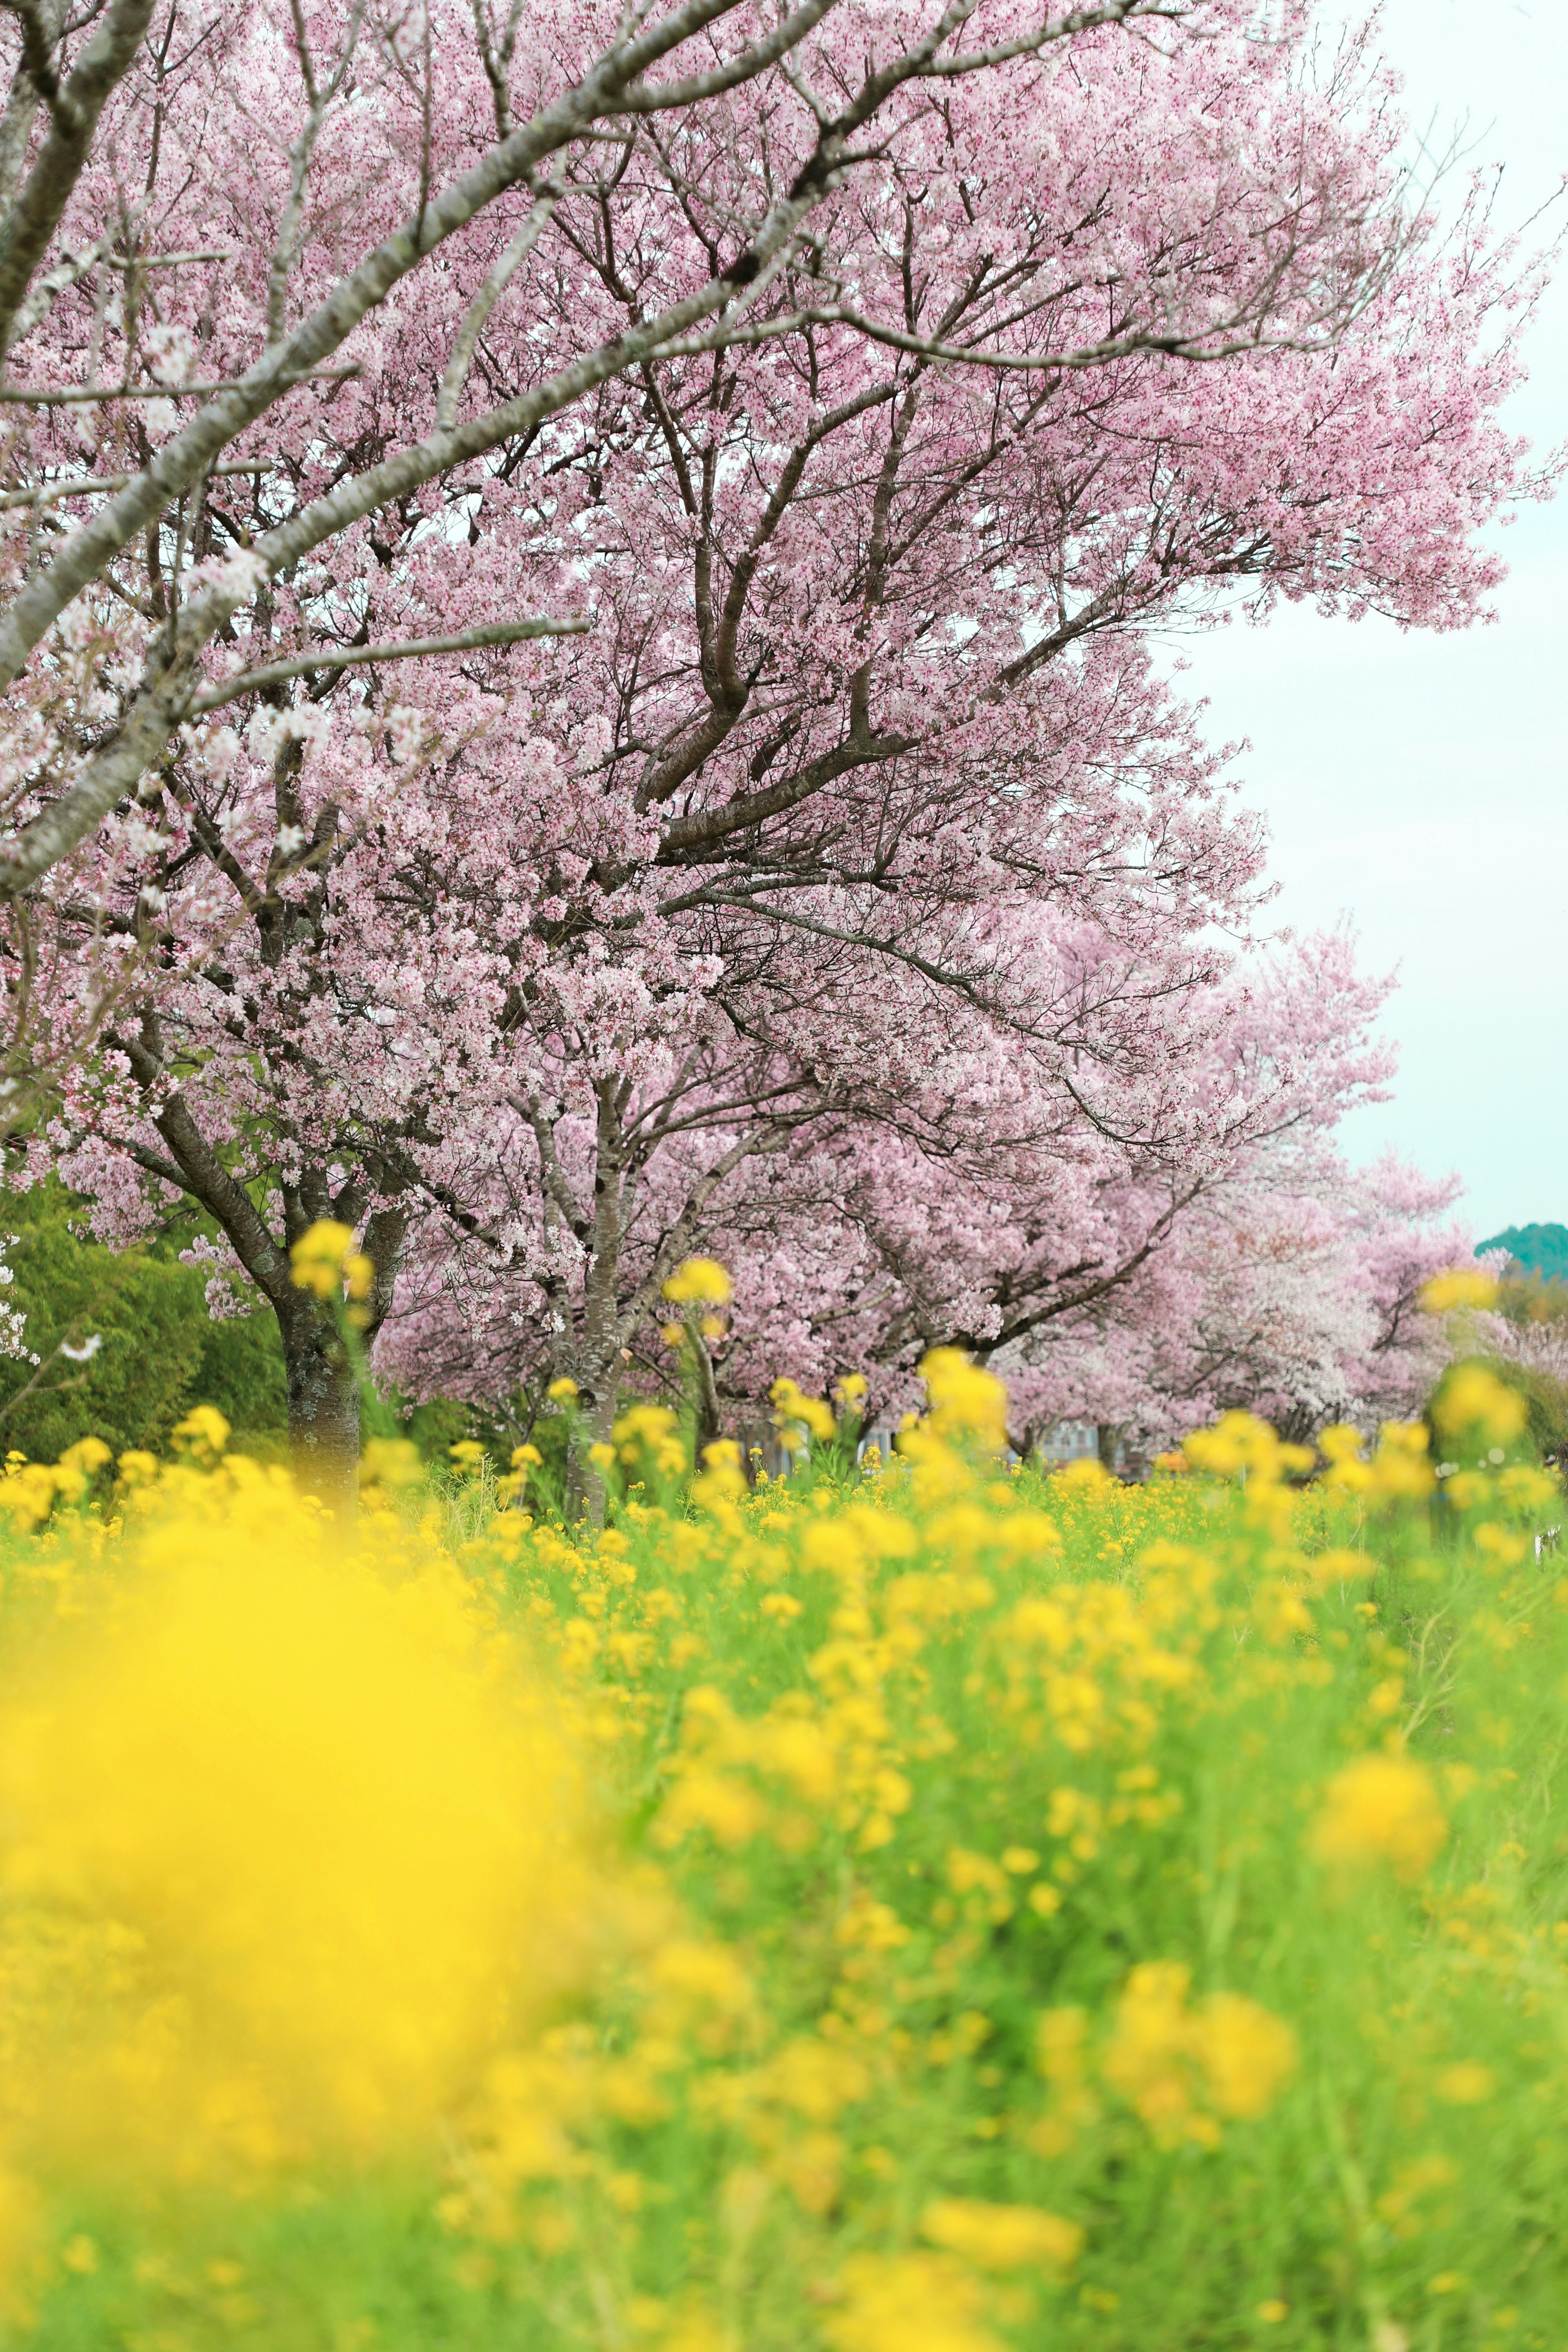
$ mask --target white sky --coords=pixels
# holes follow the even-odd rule
[[[1279,920],[1308,929],[1352,917],[1368,970],[1399,968],[1400,984],[1384,1022],[1403,1050],[1394,1101],[1355,1115],[1342,1132],[1352,1156],[1365,1160],[1390,1142],[1433,1174],[1457,1171],[1468,1187],[1460,1209],[1482,1236],[1510,1223],[1568,1219],[1568,493],[1548,507],[1531,507],[1498,539],[1510,564],[1496,625],[1435,638],[1373,619],[1353,625],[1289,608],[1260,630],[1237,625],[1184,643],[1183,692],[1206,697],[1211,740],[1247,739],[1237,769],[1247,801],[1269,817]],[[1405,105],[1416,128],[1443,137],[1462,124],[1474,160],[1505,164],[1498,217],[1511,226],[1552,195],[1568,169],[1568,0],[1387,0],[1383,48],[1406,75]],[[1509,410],[1541,454],[1568,438],[1568,257],[1526,348],[1532,378]]]

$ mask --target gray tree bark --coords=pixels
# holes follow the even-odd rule
[[[291,1467],[300,1489],[314,1496],[340,1520],[353,1519],[357,1505],[361,1420],[358,1370],[331,1307],[302,1289],[277,1308],[285,1357]]]

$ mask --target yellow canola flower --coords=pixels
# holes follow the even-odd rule
[[[1505,1447],[1522,1435],[1527,1417],[1525,1400],[1482,1364],[1462,1363],[1453,1368],[1440,1384],[1431,1408],[1433,1420],[1446,1439]]]
[[[391,1488],[405,1488],[417,1484],[424,1472],[417,1447],[408,1439],[372,1439],[365,1443],[360,1466],[360,1479],[363,1486],[380,1486]]]
[[[1363,1458],[1363,1441],[1361,1433],[1342,1424],[1324,1431],[1319,1444],[1328,1465],[1322,1476],[1326,1487],[1363,1496],[1376,1505],[1419,1500],[1433,1492],[1436,1476],[1428,1457],[1429,1435],[1424,1423],[1386,1422],[1380,1425],[1376,1448],[1370,1460]]]
[[[1183,1454],[1192,1466],[1223,1475],[1246,1474],[1266,1485],[1274,1485],[1289,1474],[1303,1474],[1312,1468],[1315,1457],[1310,1449],[1285,1443],[1270,1425],[1242,1411],[1230,1411],[1211,1427],[1193,1432],[1183,1442]]]
[[[804,1424],[813,1437],[824,1442],[831,1440],[836,1433],[837,1423],[832,1409],[821,1400],[803,1394],[793,1380],[786,1377],[773,1381],[769,1392],[778,1423],[800,1423]]]
[[[1205,2000],[1197,2021],[1196,2045],[1211,2104],[1226,2118],[1254,2119],[1267,2113],[1298,2066],[1298,2045],[1292,2028],[1258,2002],[1234,1993],[1217,1992]]]
[[[492,2047],[575,1977],[594,1906],[575,1769],[560,1734],[523,1680],[497,1674],[454,1581],[427,1571],[393,1590],[367,1565],[329,1552],[317,1518],[258,1475],[219,1517],[208,1507],[145,1523],[135,1564],[9,1673],[0,1711],[0,1948],[24,1923],[43,1921],[52,1970],[0,2102],[0,2150],[23,2166],[68,2164],[78,2176],[123,2166],[142,2182],[295,2158],[317,2147],[368,2155],[427,2133]]]
[[[1458,1309],[1486,1310],[1495,1307],[1500,1290],[1496,1279],[1479,1268],[1452,1268],[1431,1278],[1419,1293],[1419,1304],[1424,1312],[1436,1317]]]
[[[687,1467],[686,1451],[675,1413],[666,1406],[641,1402],[632,1407],[616,1422],[613,1435],[626,1465],[635,1464],[641,1450],[647,1448],[658,1472],[678,1477]]]
[[[177,1424],[172,1433],[174,1438],[187,1440],[197,1449],[217,1455],[224,1454],[230,1433],[230,1425],[225,1416],[215,1408],[207,1405],[198,1405]]]
[[[1434,2081],[1434,2091],[1442,2103],[1456,2105],[1477,2105],[1490,2099],[1496,2088],[1496,2077],[1490,2069],[1474,2062],[1459,2062],[1439,2071]]]
[[[1254,2120],[1267,2113],[1297,2070],[1299,2045],[1288,2022],[1245,1996],[1226,1991],[1211,1994],[1194,2009],[1187,2005],[1191,1972],[1181,1963],[1154,1960],[1133,1968],[1117,2004],[1113,2031],[1101,2062],[1104,2077],[1138,2112],[1157,2145],[1174,2147],[1188,2140],[1213,2147],[1221,2137],[1216,2119]]]
[[[684,1261],[662,1284],[663,1297],[679,1305],[725,1305],[733,1298],[733,1285],[728,1271],[715,1260],[696,1255]]]
[[[851,2257],[839,2274],[845,2302],[824,2324],[823,2333],[836,2352],[1001,2352],[1001,2341],[985,2324],[984,2290],[970,2271],[949,2254],[919,2252],[890,2256],[869,2253]]]
[[[295,1286],[308,1289],[325,1300],[339,1291],[353,1242],[353,1227],[335,1220],[318,1220],[290,1246],[291,1277]]]
[[[1368,2030],[1356,2059],[1386,2121],[1367,2164],[1367,2206],[1394,2251],[1414,2238],[1410,2315],[1466,2263],[1493,2311],[1518,2243],[1436,2153],[1472,2122],[1534,2133],[1551,2054],[1492,2026],[1495,1985],[1549,2000],[1565,1953],[1509,1858],[1529,1745],[1521,1692],[1559,1688],[1568,1583],[1518,1571],[1560,1491],[1543,1471],[1474,1472],[1476,1517],[1427,1530],[1421,1429],[1326,1432],[1324,1463],[1356,1475],[1292,1492],[1293,1455],[1249,1423],[1216,1433],[1247,1479],[1121,1486],[1098,1465],[1014,1488],[971,1444],[973,1367],[963,1362],[906,1476],[748,1484],[734,1444],[707,1449],[695,1482],[668,1408],[627,1401],[609,1447],[630,1495],[604,1528],[427,1499],[395,1513],[374,1447],[357,1565],[267,1471],[184,1439],[177,1463],[132,1455],[96,1510],[100,1452],[11,1469],[41,1496],[41,1534],[15,1533],[0,1592],[24,1638],[0,1653],[0,2264],[40,2300],[43,2338],[110,2291],[139,2343],[163,2323],[162,2282],[139,2301],[127,2240],[164,2249],[196,2294],[237,2284],[179,2242],[188,2183],[204,2232],[237,2189],[247,2292],[269,2304],[268,2253],[242,2214],[305,2193],[335,2229],[346,2157],[439,2204],[438,2279],[563,2309],[563,2352],[588,2343],[590,2273],[611,2281],[605,2321],[633,2352],[728,2352],[741,2278],[748,2332],[837,2352],[1006,2352],[1041,2334],[1144,2341],[1201,2229],[1224,2308],[1288,2336],[1292,2257],[1258,2264],[1217,2168],[1185,2157],[1245,2138],[1289,2098],[1290,2142],[1325,2155],[1289,2016],[1152,1955],[1188,1949],[1208,1769],[1230,1776],[1223,1856],[1300,1838],[1302,1755],[1327,1756],[1309,1840],[1327,1863],[1416,1874],[1462,1801],[1477,1885],[1387,1910],[1376,1947],[1347,1908],[1307,1939],[1272,1931],[1321,1895],[1316,1870],[1243,1870],[1232,1969],[1258,1954],[1283,2013],[1310,2015],[1321,1968],[1341,1965]],[[1354,1755],[1431,1687],[1402,1618],[1449,1567],[1433,1605],[1483,1612],[1436,1670],[1467,1682],[1449,1740],[1475,1756],[1425,1774],[1397,1748]],[[279,1581],[279,1627],[246,1619],[216,1675],[193,1636],[191,1692],[148,1661],[161,1593]],[[636,1808],[634,1847],[602,1887],[572,1751],[580,1729],[609,1805]],[[1016,2026],[1064,1954],[1082,2003],[1038,2018],[1034,2074]],[[1077,1961],[1106,1902],[1132,1923],[1121,1959]],[[323,1668],[317,1586],[353,1598]],[[559,1679],[546,1708],[512,1656],[526,1643]],[[1180,2198],[1168,2241],[1146,2232],[1174,2159]],[[416,1772],[490,1822],[448,1828]],[[244,1755],[207,1767],[216,1716],[241,1727]],[[541,1449],[521,1445],[495,1495],[513,1500]],[[445,1714],[417,1696],[431,1664],[452,1700]],[[679,1456],[674,1496],[652,1475],[663,1445]],[[17,2002],[44,1966],[42,2026]],[[128,1733],[132,1675],[150,1721]],[[1364,2318],[1352,2280],[1342,2333]]]
[[[89,1435],[70,1445],[60,1454],[58,1465],[60,1469],[90,1476],[112,1459],[111,1449],[100,1438]],[[221,1451],[228,1434],[228,1423],[214,1408],[197,1408],[197,1413],[211,1417],[203,1425],[216,1424],[222,1434],[215,1442],[215,1450]],[[195,1413],[178,1426],[183,1430],[189,1428],[197,1419]]]
[[[352,1252],[343,1258],[342,1269],[350,1298],[357,1302],[368,1300],[374,1288],[375,1268],[373,1260],[362,1252]]]
[[[1038,2208],[952,2198],[935,2200],[925,2209],[921,2221],[921,2233],[933,2244],[966,2258],[984,2270],[1010,2270],[1038,2266],[1060,2273],[1072,2266],[1082,2249],[1085,2233],[1081,2226]]]
[[[975,1364],[962,1349],[940,1347],[926,1353],[918,1370],[928,1390],[931,1407],[926,1427],[939,1436],[973,1436],[991,1450],[1001,1451],[1006,1444],[1007,1392],[1002,1381]]]
[[[1386,1860],[1402,1878],[1415,1879],[1429,1867],[1447,1840],[1447,1826],[1430,1772],[1400,1752],[1363,1755],[1334,1775],[1328,1784],[1324,1803],[1310,1831],[1310,1844],[1320,1859],[1332,1866],[1358,1868]]]

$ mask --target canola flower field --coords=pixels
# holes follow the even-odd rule
[[[931,1412],[884,1465],[747,1486],[729,1448],[691,1481],[671,1415],[637,1406],[617,1426],[604,1529],[530,1514],[527,1457],[499,1493],[477,1467],[444,1498],[397,1485],[395,1455],[374,1456],[354,1544],[275,1473],[225,1454],[222,1420],[193,1414],[174,1465],[83,1445],[51,1468],[12,1462],[0,1489],[0,2340],[62,2352],[983,2352],[1317,2346],[1400,2352],[1561,2346],[1568,2307],[1568,1582],[1541,1531],[1562,1509],[1556,1480],[1519,1459],[1516,1402],[1479,1370],[1461,1368],[1439,1398],[1440,1484],[1421,1428],[1329,1432],[1314,1456],[1232,1417],[1137,1488],[1084,1465],[1047,1479],[1002,1467],[997,1384],[951,1355],[928,1361]]]

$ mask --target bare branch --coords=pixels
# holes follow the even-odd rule
[[[1181,0],[1101,0],[1101,5],[1086,5],[1055,19],[1047,19],[1031,31],[980,50],[932,60],[924,70],[927,77],[956,78],[985,70],[1088,31],[1121,25],[1136,19],[1162,18],[1177,22],[1190,12]]]
[[[79,255],[66,254],[58,264],[45,273],[17,312],[9,341],[13,347],[26,339],[47,316],[58,296],[89,274],[107,254],[115,240],[118,229],[110,229]]]
[[[1245,328],[1240,316],[1192,331],[1136,330],[1069,351],[1035,354],[950,343],[937,338],[924,338],[837,304],[808,313],[813,324],[846,326],[874,341],[928,361],[1022,373],[1068,373],[1095,369],[1143,353],[1194,362],[1216,362],[1263,350],[1303,347],[1300,334],[1277,338],[1267,337],[1259,327]],[[1216,343],[1210,339],[1217,334],[1227,339]]]
[[[67,477],[31,488],[0,493],[0,511],[45,506],[79,496],[109,495],[122,488],[138,477],[121,473],[103,476],[87,475]],[[223,461],[209,469],[213,478],[257,476],[275,470],[276,459]]]
[[[831,9],[836,0],[803,0],[803,5],[783,19],[773,32],[723,67],[717,67],[707,73],[663,84],[637,83],[623,92],[616,110],[637,115],[688,106],[737,87],[790,53]]]
[[[194,396],[207,397],[244,389],[244,378],[234,382],[202,382],[191,383],[94,386],[53,389],[0,386],[0,404],[43,407]],[[342,381],[357,376],[362,371],[358,362],[335,369],[313,370],[289,382]],[[127,478],[138,482],[148,478],[145,474]]]
[[[306,122],[289,154],[290,183],[269,266],[268,301],[268,340],[269,347],[281,343],[285,336],[288,280],[295,256],[311,158],[316,142],[356,49],[363,12],[363,0],[354,0],[345,29],[340,58],[324,91],[317,86],[300,0],[289,0],[297,53],[309,108]]]
[[[594,625],[586,616],[558,621],[543,618],[484,625],[457,634],[360,646],[319,649],[278,661],[197,694],[190,705],[191,717],[203,716],[247,695],[311,673],[498,646],[530,639],[563,636],[586,633]]]
[[[442,379],[437,404],[437,424],[441,428],[456,424],[458,403],[479,340],[497,300],[552,217],[561,193],[553,184],[545,186],[527,218],[492,267],[469,307]]]
[[[22,40],[22,69],[52,115],[58,121],[62,95],[55,66],[55,51],[60,37],[58,13],[39,6],[37,0],[4,0],[5,11],[17,18]]]

